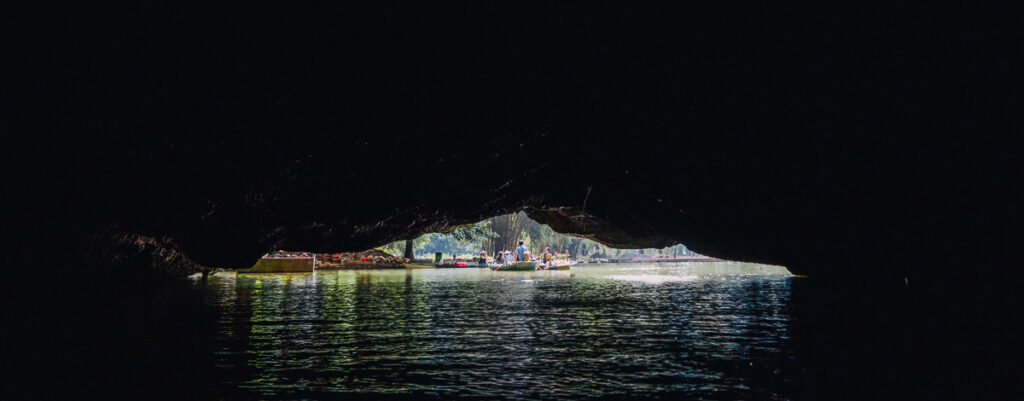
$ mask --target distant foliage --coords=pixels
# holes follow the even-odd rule
[[[454,253],[461,256],[468,255],[477,255],[482,250],[480,245],[496,235],[490,228],[491,220],[485,220],[474,224],[461,226],[448,233],[429,233],[421,236],[413,240],[413,248],[418,257],[423,257],[438,252],[449,255]],[[404,253],[405,241],[396,241],[377,248],[392,255],[400,256]]]
[[[662,249],[641,249],[621,250],[607,247],[595,241],[562,234],[555,232],[548,226],[530,219],[525,213],[519,213],[495,216],[477,223],[458,227],[449,233],[434,233],[422,235],[413,241],[413,248],[417,257],[428,258],[438,251],[446,255],[454,254],[464,257],[477,256],[484,250],[491,256],[502,250],[514,250],[520,240],[536,256],[540,255],[547,246],[554,254],[562,255],[567,249],[571,258],[590,257],[606,257],[619,255],[626,251],[651,256],[662,254],[668,256],[682,256],[694,254],[683,245],[679,245]],[[398,241],[376,248],[392,255],[400,256],[404,253],[405,241]]]

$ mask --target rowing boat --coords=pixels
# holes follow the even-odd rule
[[[527,262],[523,261],[525,262],[520,262],[508,264],[498,265],[493,265],[489,266],[491,270],[498,271],[533,271],[537,270],[538,262]]]
[[[260,258],[255,265],[249,268],[238,270],[238,273],[282,273],[305,272],[314,272],[315,260],[311,257],[290,257],[288,258]]]
[[[365,261],[345,261],[338,263],[327,263],[316,265],[316,271],[345,270],[372,269],[399,269],[404,268],[404,264],[384,264]]]
[[[479,264],[468,264],[460,262],[459,264],[445,264],[423,263],[418,263],[415,262],[411,263],[403,263],[406,269],[423,268],[476,268],[487,267],[487,265]]]
[[[570,270],[572,265],[576,264],[568,261],[567,263],[551,264],[544,264],[540,265],[540,270]]]
[[[462,263],[461,265],[459,264],[454,265],[450,264],[439,264],[435,266],[438,268],[476,268],[489,267],[484,264],[470,264]]]

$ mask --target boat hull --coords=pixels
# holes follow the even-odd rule
[[[459,266],[448,264],[439,264],[434,267],[441,268],[479,268],[488,267],[487,265],[479,264],[467,264],[463,266]]]
[[[311,258],[285,258],[277,259],[265,258],[258,260],[253,267],[238,270],[238,273],[283,273],[310,272],[314,272],[314,260]]]
[[[341,270],[352,270],[375,269],[399,269],[404,268],[404,265],[391,265],[360,261],[345,261],[347,262],[324,264],[317,266],[316,270],[320,271]]]
[[[504,265],[490,266],[490,270],[501,271],[533,271],[537,270],[537,262],[519,262],[517,263]]]

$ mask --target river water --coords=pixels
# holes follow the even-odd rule
[[[206,296],[212,320],[209,332],[202,337],[214,368],[199,393],[218,398],[287,399],[359,398],[365,397],[551,399],[684,397],[711,399],[793,399],[798,395],[800,373],[791,338],[791,275],[782,267],[737,263],[696,263],[665,265],[643,264],[582,265],[567,271],[527,272],[493,272],[487,269],[438,269],[335,271],[300,274],[219,274],[196,284]]]

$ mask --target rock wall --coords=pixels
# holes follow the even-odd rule
[[[3,161],[11,170],[34,165],[34,174],[13,174],[11,179],[25,189],[14,208],[21,232],[81,239],[113,223],[134,234],[172,238],[190,258],[203,265],[245,268],[268,250],[286,248],[325,252],[354,251],[523,209],[539,221],[616,246],[660,246],[681,242],[700,253],[723,258],[781,264],[808,275],[867,268],[884,260],[906,277],[905,260],[943,260],[938,255],[970,252],[972,260],[1004,257],[1003,242],[978,238],[979,232],[999,237],[1020,223],[1019,199],[1007,174],[1017,162],[1016,117],[999,111],[1000,90],[976,102],[956,93],[1013,87],[985,64],[940,58],[927,31],[874,14],[800,12],[708,5],[699,12],[670,5],[642,7],[625,16],[613,7],[489,6],[476,12],[503,16],[494,20],[461,18],[443,29],[415,15],[450,15],[442,10],[364,10],[367,15],[391,15],[387,26],[377,26],[334,8],[250,9],[254,16],[281,17],[285,28],[270,31],[254,17],[224,21],[186,18],[191,28],[182,32],[167,5],[153,3],[138,11],[107,9],[86,30],[64,25],[53,34],[76,38],[45,47],[55,62],[34,71],[51,78],[9,88],[25,105],[46,105],[44,114],[21,113],[18,121],[31,122],[28,145]],[[944,39],[943,51],[980,51],[1013,44],[997,22],[973,33]],[[212,4],[201,15],[233,15],[237,9]],[[353,33],[378,30],[395,33],[359,41]],[[699,15],[727,11],[733,18],[711,21]],[[593,15],[593,25],[573,16]],[[624,32],[607,30],[618,25],[632,27]]]

